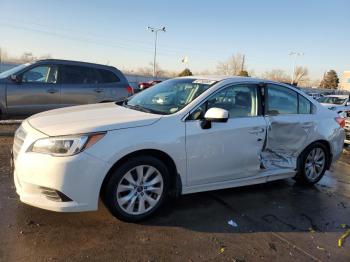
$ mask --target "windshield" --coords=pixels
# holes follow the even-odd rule
[[[19,71],[30,65],[30,63],[25,63],[27,64],[23,64],[16,66],[15,67],[1,73],[0,74],[0,78],[6,78],[13,74],[15,74]]]
[[[138,110],[144,111],[152,113],[163,114],[172,114],[180,110],[190,103],[201,94],[205,91],[216,82],[211,80],[195,79],[191,79],[187,78],[183,79],[173,79],[162,82],[133,96],[130,100],[126,102],[124,106]]]
[[[341,105],[345,103],[346,99],[347,98],[333,97],[321,97],[318,101],[318,102],[323,103],[330,104],[334,104]]]

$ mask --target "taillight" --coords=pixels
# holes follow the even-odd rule
[[[336,117],[335,119],[337,123],[338,123],[341,128],[344,128],[346,123],[345,120],[345,118],[340,117]]]
[[[129,95],[133,95],[134,94],[134,90],[133,87],[129,86],[126,87],[126,88]]]

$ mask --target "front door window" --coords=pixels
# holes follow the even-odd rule
[[[57,75],[58,71],[56,66],[51,66],[46,65],[42,66],[38,66],[31,69],[27,71],[22,74],[22,82],[25,83],[48,83],[53,84],[57,82]]]

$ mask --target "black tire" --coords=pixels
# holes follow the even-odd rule
[[[306,185],[313,185],[321,180],[325,173],[329,164],[329,154],[330,154],[328,149],[324,144],[317,142],[315,142],[306,148],[300,155],[298,161],[298,172],[296,176],[294,178],[298,183]],[[324,152],[325,158],[325,162],[322,170],[316,179],[310,179],[306,174],[305,167],[307,159],[307,158],[312,150],[314,150],[315,149],[320,149]]]
[[[137,222],[145,219],[149,217],[158,210],[165,201],[168,194],[169,182],[169,172],[166,166],[163,162],[156,158],[151,156],[138,156],[130,159],[125,162],[120,166],[110,175],[109,180],[105,183],[105,187],[102,194],[102,200],[112,215],[121,220],[127,222]],[[122,207],[119,204],[117,198],[117,188],[124,176],[127,172],[140,165],[147,165],[156,168],[159,172],[163,180],[163,190],[159,199],[156,205],[146,212],[142,214],[132,215],[124,211]]]

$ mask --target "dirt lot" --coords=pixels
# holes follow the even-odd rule
[[[345,242],[342,248],[338,248],[338,239],[345,231],[343,224],[350,225],[350,155],[346,152],[341,159],[316,187],[308,188],[296,185],[292,179],[254,186],[187,195],[169,203],[153,218],[141,224],[128,224],[114,219],[100,203],[100,211],[81,213],[55,213],[28,206],[19,201],[14,189],[9,164],[9,152],[12,142],[12,137],[0,137],[0,261],[85,261],[92,260],[115,261],[269,261],[350,261],[350,236]],[[232,220],[239,225],[235,228],[227,223]]]

